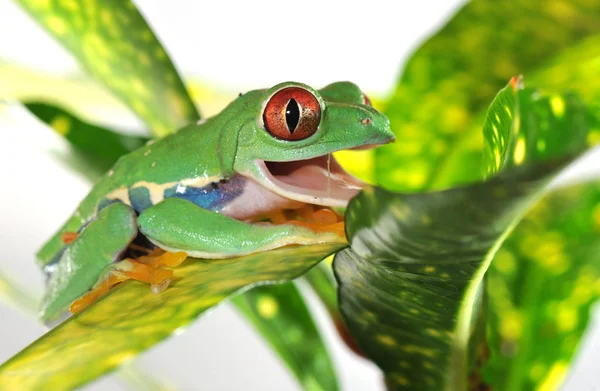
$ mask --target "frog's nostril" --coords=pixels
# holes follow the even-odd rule
[[[362,125],[366,125],[366,126],[371,124],[372,123],[372,119],[368,117],[364,118],[360,121]]]

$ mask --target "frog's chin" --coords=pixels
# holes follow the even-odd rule
[[[331,207],[346,207],[348,203],[366,184],[345,171],[331,154],[308,159],[284,162],[272,162],[259,160],[255,161],[259,174],[258,180],[260,184],[275,193],[288,199],[309,204]]]

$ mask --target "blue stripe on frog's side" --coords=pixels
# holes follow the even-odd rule
[[[241,194],[243,191],[246,181],[244,177],[236,175],[225,181],[210,184],[206,186],[198,188],[179,184],[165,190],[164,193],[164,198],[180,198],[188,200],[205,209],[213,211],[218,211]]]

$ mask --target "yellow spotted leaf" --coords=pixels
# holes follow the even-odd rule
[[[488,273],[488,307],[489,311],[487,333],[491,354],[484,370],[484,378],[496,391],[523,391],[530,390],[551,391],[559,389],[590,320],[591,306],[600,298],[600,182],[556,191],[546,197],[531,210],[499,250]]]
[[[337,382],[332,363],[319,332],[299,290],[292,282],[286,284],[257,287],[236,297],[232,300],[234,304],[263,336],[284,361],[301,384],[305,391],[338,390]]]
[[[163,136],[176,130],[181,126],[199,119],[199,115],[168,55],[131,0],[93,0],[82,2],[71,0],[17,0],[21,5],[77,58],[86,70],[103,83],[120,98],[141,118],[145,121],[156,136]]]
[[[171,286],[160,294],[153,294],[148,285],[136,282],[126,282],[116,287],[113,292],[84,311],[68,319],[0,366],[0,384],[7,389],[31,390],[48,389],[73,389],[111,371],[153,345],[182,330],[205,311],[213,307],[231,295],[257,284],[284,282],[296,278],[328,255],[340,249],[340,245],[324,245],[290,247],[235,259],[219,260],[208,260],[189,259],[181,266],[175,269],[175,278]],[[275,306],[271,305],[263,312],[273,315]]]
[[[486,159],[493,162],[488,181],[447,190],[421,194],[394,193],[380,188],[368,188],[351,201],[346,216],[346,228],[351,247],[335,255],[334,266],[339,285],[340,309],[347,325],[362,351],[384,371],[389,390],[463,390],[480,387],[481,373],[470,371],[480,354],[485,315],[481,310],[484,276],[498,248],[524,213],[539,196],[549,181],[574,159],[588,149],[587,137],[596,124],[585,106],[574,95],[560,94],[564,103],[564,114],[559,118],[552,110],[550,98],[531,89],[523,89],[517,79],[501,91],[489,110],[484,130],[488,145]],[[535,149],[539,140],[546,140],[548,148],[542,151]],[[497,126],[496,134],[489,131]]]
[[[553,72],[536,78],[536,86],[542,88],[547,85],[561,90],[581,85],[582,90],[595,91],[589,85],[597,83],[598,40],[591,42],[571,60],[555,63],[554,58],[564,50],[600,33],[600,2],[583,0],[566,1],[562,0],[526,0],[515,2],[505,1],[478,0],[469,2],[453,16],[449,22],[419,47],[407,62],[397,86],[384,111],[389,118],[398,142],[375,149],[375,166],[387,167],[376,171],[376,182],[389,189],[412,192],[427,189],[439,189],[480,180],[483,176],[481,157],[484,141],[481,133],[482,115],[496,93],[512,76],[523,75],[526,81],[545,68],[550,61],[553,65]],[[576,61],[584,58],[586,66]]]

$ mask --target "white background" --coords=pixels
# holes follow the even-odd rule
[[[242,2],[218,1],[205,2],[140,0],[136,2],[183,73],[232,90],[266,87],[286,80],[297,80],[319,87],[336,80],[353,80],[367,92],[381,95],[389,93],[402,63],[419,42],[449,17],[462,1],[385,2],[380,0],[332,2],[303,0],[299,2],[264,1]],[[33,253],[59,226],[89,189],[87,181],[69,169],[60,157],[68,150],[60,139],[19,110],[2,105],[0,109],[0,178],[2,182],[0,196],[0,243],[2,250],[0,268],[39,297],[43,289],[42,277],[33,260]],[[286,369],[238,314],[227,305],[223,305],[191,326],[187,332],[150,350],[135,363],[177,389],[228,390],[299,390]],[[2,0],[0,4],[0,60],[7,60],[56,75],[76,75],[81,72],[76,62],[13,3]],[[369,363],[352,355],[338,339],[321,305],[313,297],[311,302],[321,323],[341,380],[342,390],[383,390],[380,373]],[[45,331],[35,320],[15,310],[0,305],[0,362],[10,357]],[[590,335],[564,390],[595,390],[600,342],[599,327]],[[110,121],[134,127],[140,122],[121,109]],[[125,389],[112,375],[89,389]],[[580,166],[580,171],[594,172],[599,161],[597,153]],[[103,113],[102,102],[87,108],[96,113]]]

